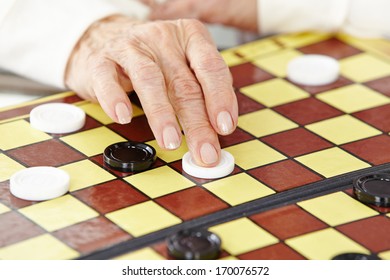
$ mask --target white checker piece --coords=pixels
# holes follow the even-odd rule
[[[185,172],[190,175],[194,177],[206,179],[212,179],[221,178],[226,176],[230,174],[234,169],[235,163],[234,158],[229,152],[221,150],[221,157],[220,161],[218,165],[214,167],[203,167],[199,166],[193,161],[192,157],[188,151],[182,158],[182,167]]]
[[[289,62],[287,68],[287,76],[289,80],[297,84],[309,86],[321,86],[333,83],[338,79],[340,71],[340,67],[338,61],[331,57],[323,55],[312,54],[300,56],[294,59]]]
[[[69,191],[70,177],[65,171],[54,167],[39,166],[37,167],[30,167],[17,172],[10,177],[10,191],[14,196],[24,200],[35,201],[40,201],[53,199],[61,196]]]
[[[30,113],[30,123],[33,128],[40,130],[44,132],[58,134],[63,134],[73,132],[78,130],[82,128],[85,124],[86,115],[84,111],[75,105],[62,103],[48,103],[35,107]]]

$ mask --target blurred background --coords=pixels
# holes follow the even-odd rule
[[[28,80],[22,77],[16,76],[11,73],[8,73],[0,69],[0,108],[11,106],[24,102],[32,100],[51,94],[57,93],[63,91],[63,89],[54,88]],[[220,50],[230,48],[249,41],[254,40],[256,35],[249,33],[245,33],[236,29],[217,25],[207,25],[208,28],[215,42]],[[129,0],[120,0],[123,1],[131,1]]]

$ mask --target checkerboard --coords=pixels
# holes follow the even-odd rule
[[[354,252],[378,255],[381,259],[390,259],[390,209],[365,205],[356,199],[351,190],[352,180],[359,175],[390,171],[390,42],[383,40],[362,40],[344,35],[309,33],[298,33],[270,37],[224,51],[222,55],[230,67],[239,104],[239,117],[238,128],[232,135],[220,138],[221,146],[235,157],[236,165],[232,174],[224,178],[208,180],[191,177],[182,170],[181,159],[187,150],[184,136],[183,145],[176,151],[163,151],[157,145],[135,93],[132,94],[134,117],[130,125],[120,125],[112,122],[98,105],[82,100],[73,93],[67,92],[0,110],[0,259],[164,259],[168,257],[164,240],[170,234],[184,228],[208,228],[222,237],[222,259],[330,259],[339,253]],[[60,198],[42,202],[29,202],[13,197],[9,191],[9,179],[12,174],[24,168],[42,165],[55,166],[68,172],[71,177],[70,191]],[[63,102],[77,105],[87,113],[86,125],[79,131],[64,135],[49,134],[35,130],[29,125],[29,112],[37,105],[49,102]],[[325,86],[301,86],[290,82],[286,77],[286,66],[290,60],[301,55],[311,53],[328,55],[339,60],[342,73],[336,82]],[[110,144],[128,140],[144,142],[156,148],[158,159],[149,170],[138,173],[124,173],[110,169],[103,164],[102,152]]]

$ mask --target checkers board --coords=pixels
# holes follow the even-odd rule
[[[165,238],[181,229],[206,228],[220,236],[222,241],[221,259],[330,259],[342,253],[359,253],[375,255],[382,259],[390,259],[390,209],[362,204],[352,193],[352,180],[364,174],[390,173],[390,42],[383,40],[362,40],[344,35],[309,33],[298,33],[269,37],[221,52],[232,72],[240,113],[238,128],[232,135],[220,138],[222,147],[235,157],[236,165],[232,175],[212,181],[190,177],[181,170],[181,158],[187,150],[185,143],[176,151],[163,151],[158,148],[141,107],[134,99],[134,118],[130,125],[120,125],[112,122],[98,105],[82,100],[70,91],[13,107],[0,109],[0,259],[168,259]],[[53,166],[67,171],[71,177],[70,192],[59,198],[42,202],[29,202],[13,197],[9,191],[9,179],[12,174],[24,168],[41,165]],[[36,105],[50,102],[63,102],[77,105],[87,113],[86,125],[79,131],[63,135],[49,134],[30,128],[29,113]],[[304,54],[323,54],[339,59],[342,74],[334,84],[317,87],[302,86],[291,83],[286,77],[286,67],[289,60]],[[142,142],[152,145],[157,151],[157,161],[149,170],[138,173],[120,173],[104,166],[102,153],[108,145],[127,140]]]

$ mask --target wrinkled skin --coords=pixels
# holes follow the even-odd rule
[[[202,23],[194,19],[140,23],[120,15],[107,18],[93,24],[84,35],[74,49],[69,61],[65,78],[67,86],[84,98],[99,102],[106,113],[115,121],[122,124],[129,123],[132,117],[132,107],[126,93],[135,90],[141,102],[151,128],[160,147],[170,150],[178,148],[181,142],[181,129],[185,134],[188,147],[197,163],[202,166],[213,166],[218,163],[220,154],[218,135],[226,135],[233,132],[237,124],[238,113],[236,97],[232,87],[232,79],[228,68],[221,57]]]
[[[257,0],[245,0],[241,1],[235,0],[209,0],[205,1],[197,0],[168,0],[164,1],[150,0],[141,0],[144,4],[148,5],[151,9],[150,19],[154,20],[159,19],[168,19],[191,18],[199,20],[206,23],[216,23],[234,27],[253,32],[258,32],[259,29],[257,25]]]

